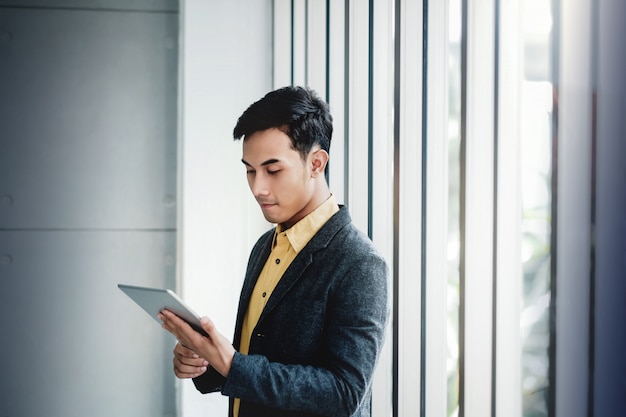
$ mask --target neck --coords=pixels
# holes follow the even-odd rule
[[[281,230],[284,231],[288,229],[294,225],[298,221],[305,217],[316,209],[330,198],[331,194],[330,189],[325,181],[318,187],[317,187],[312,197],[309,202],[306,206],[306,211],[300,212],[300,216],[297,216],[294,222],[289,222],[281,223]]]

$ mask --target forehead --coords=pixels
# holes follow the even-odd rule
[[[289,136],[277,128],[271,128],[266,130],[256,132],[244,138],[242,147],[243,153],[243,160],[248,163],[253,165],[262,163],[267,160],[274,159],[280,160],[291,159],[299,156],[298,152],[293,148],[291,140]]]

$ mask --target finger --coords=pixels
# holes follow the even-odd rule
[[[165,325],[172,329],[177,329],[181,328],[190,327],[187,323],[171,311],[165,309],[160,312],[158,316]]]
[[[200,319],[200,323],[203,329],[209,336],[209,338],[216,340],[219,335],[216,328],[213,323],[208,317],[204,316]]]
[[[206,316],[201,318],[200,323],[203,329],[208,335],[208,339],[204,337],[204,341],[208,340],[210,349],[206,351],[212,367],[223,376],[227,376],[230,370],[233,358],[236,352],[231,343],[222,335],[218,331],[211,320]]]
[[[175,336],[180,343],[188,347],[193,347],[194,333],[196,333],[190,325],[175,314],[167,310],[162,310],[160,313],[160,317],[162,321],[162,327]]]
[[[194,378],[202,374],[207,371],[207,366],[193,366],[188,364],[182,363],[175,357],[173,361],[174,365],[174,372],[177,377],[182,379],[187,378]]]
[[[174,350],[174,354],[175,360],[182,364],[198,367],[208,366],[209,362],[205,359],[198,356],[194,351],[190,350],[179,344],[178,343]]]
[[[199,355],[198,355],[191,349],[183,343],[179,341],[175,347],[174,350],[174,354],[186,357],[193,358],[199,358]]]

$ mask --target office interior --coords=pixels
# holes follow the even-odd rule
[[[329,102],[335,123],[328,178],[337,201],[348,206],[355,223],[369,236],[390,264],[390,320],[386,341],[373,382],[372,417],[601,417],[626,415],[626,91],[624,80],[626,3],[618,0],[65,0],[0,0],[0,322],[1,331],[0,416],[164,416],[201,417],[227,415],[227,399],[219,394],[200,395],[189,380],[176,380],[171,363],[175,340],[116,287],[118,283],[171,288],[200,314],[210,316],[225,335],[231,335],[248,253],[259,235],[269,228],[247,186],[241,161],[241,143],[231,139],[236,119],[248,105],[272,89],[288,85],[308,85]]]

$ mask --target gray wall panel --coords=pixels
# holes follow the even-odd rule
[[[0,416],[172,416],[176,414],[175,379],[171,367],[171,351],[175,341],[115,286],[120,282],[175,289],[178,20],[178,13],[62,9],[72,2],[45,2],[44,8],[0,8],[0,328],[4,329],[0,357]]]
[[[2,130],[0,160],[0,195],[6,196],[0,205],[0,227],[29,228],[175,228],[176,207],[177,14],[71,10],[0,9],[0,66]]]
[[[3,341],[0,353],[2,368],[0,375],[0,416],[111,416],[115,415],[150,416],[175,415],[175,384],[171,366],[171,351],[176,341],[116,287],[119,282],[175,288],[175,232],[4,232],[0,233],[0,253],[4,260],[0,264],[0,324],[3,329]]]
[[[136,10],[158,12],[168,11],[169,12],[178,12],[178,0],[0,0],[0,6],[38,7],[41,8],[67,8],[90,9],[113,10],[111,9],[124,10]]]

